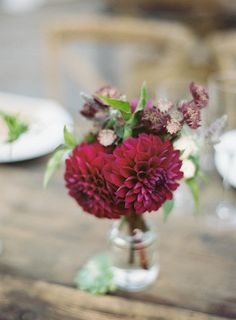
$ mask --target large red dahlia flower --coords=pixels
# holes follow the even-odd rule
[[[119,218],[122,212],[114,203],[112,199],[112,195],[107,187],[106,182],[102,173],[102,169],[104,165],[105,158],[108,152],[107,149],[102,146],[97,142],[90,144],[84,143],[76,147],[70,157],[66,161],[66,167],[65,176],[66,186],[69,190],[69,195],[73,197],[84,210],[89,213],[100,218],[110,218],[112,219]]]
[[[118,202],[131,212],[139,214],[149,211],[158,210],[167,199],[172,199],[172,193],[178,186],[177,180],[182,178],[183,174],[180,170],[182,164],[179,151],[174,150],[170,141],[162,141],[158,136],[142,133],[136,138],[131,137],[127,139],[115,149],[112,155],[106,156],[109,160],[104,169],[104,175],[106,179],[115,193]]]

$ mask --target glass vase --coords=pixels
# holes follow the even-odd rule
[[[110,245],[110,251],[115,284],[120,289],[126,291],[139,291],[151,285],[156,279],[159,273],[159,268],[157,250],[157,235],[155,230],[144,220],[143,216],[133,214],[128,217],[124,217],[114,223],[110,233],[109,241]]]

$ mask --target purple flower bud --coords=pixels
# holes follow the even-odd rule
[[[102,87],[95,92],[97,94],[101,94],[99,95],[105,96],[109,98],[119,99],[121,96],[121,95],[115,87],[108,85],[103,87]]]
[[[163,130],[164,130],[170,117],[168,116],[170,115],[161,113],[157,107],[153,106],[153,107],[147,110],[144,110],[142,114],[141,120],[143,124],[147,131],[158,133]]]
[[[131,99],[130,103],[131,107],[131,111],[134,112],[135,112],[136,109],[138,105],[139,100],[137,99],[133,99],[135,98]],[[144,110],[148,110],[152,108],[153,106],[153,101],[149,99],[147,102],[145,107]]]
[[[173,107],[173,103],[169,101],[166,99],[160,99],[157,104],[157,108],[161,111],[159,112],[165,113],[170,111]]]
[[[191,82],[189,88],[191,93],[194,100],[195,105],[201,109],[202,108],[207,107],[209,99],[209,97],[207,89],[201,85],[196,84],[193,82]]]
[[[171,135],[174,134],[178,133],[181,129],[183,124],[183,116],[181,112],[177,110],[172,110],[174,111],[170,112],[170,117],[168,121],[167,120],[167,124],[166,128],[167,132],[171,134]]]
[[[178,107],[178,110],[182,113],[184,120],[190,128],[195,129],[197,129],[200,125],[201,118],[200,117],[200,110],[198,106],[194,103],[190,102],[182,101]]]

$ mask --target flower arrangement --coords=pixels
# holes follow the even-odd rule
[[[81,111],[82,115],[94,122],[94,130],[85,137],[81,144],[65,128],[65,145],[60,148],[56,154],[60,159],[65,151],[72,151],[66,162],[65,181],[69,193],[85,211],[99,218],[115,219],[135,213],[140,216],[146,212],[156,211],[168,201],[173,200],[173,193],[179,185],[179,181],[184,178],[192,190],[197,204],[196,179],[200,174],[198,146],[188,129],[197,129],[201,123],[201,110],[208,105],[208,94],[205,88],[194,83],[190,83],[191,101],[181,101],[175,105],[169,100],[159,100],[156,104],[147,98],[146,83],[142,87],[139,101],[134,99],[129,101],[114,88],[110,86],[103,87],[90,97],[82,94],[85,101]],[[49,169],[46,179],[47,181],[51,173]],[[54,166],[55,160],[51,165],[51,170]]]
[[[45,185],[65,153],[69,153],[66,159],[65,180],[69,195],[74,198],[84,211],[98,218],[117,219],[121,218],[128,222],[130,235],[136,235],[138,229],[143,233],[147,227],[143,215],[147,212],[155,212],[162,207],[166,220],[174,205],[173,194],[178,187],[180,180],[184,179],[192,192],[197,207],[199,196],[197,178],[202,176],[199,163],[199,147],[193,137],[192,132],[201,126],[201,111],[208,106],[208,92],[203,86],[191,83],[189,88],[192,97],[191,101],[181,101],[175,104],[167,100],[160,100],[156,102],[148,99],[147,88],[143,82],[139,100],[133,99],[129,101],[126,97],[110,86],[103,87],[90,96],[83,94],[84,103],[80,113],[95,124],[92,131],[88,133],[80,143],[65,127],[64,132],[65,144],[58,149],[53,157],[49,162],[45,178]],[[140,250],[143,269],[147,268],[148,263],[145,257],[145,251]]]

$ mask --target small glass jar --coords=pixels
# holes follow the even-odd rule
[[[120,289],[127,291],[139,291],[151,285],[156,279],[159,273],[159,269],[157,250],[157,236],[155,230],[149,225],[139,216],[138,218],[138,222],[132,224],[127,218],[123,218],[120,220],[115,222],[111,230],[109,239],[110,241],[110,251],[115,284]]]

